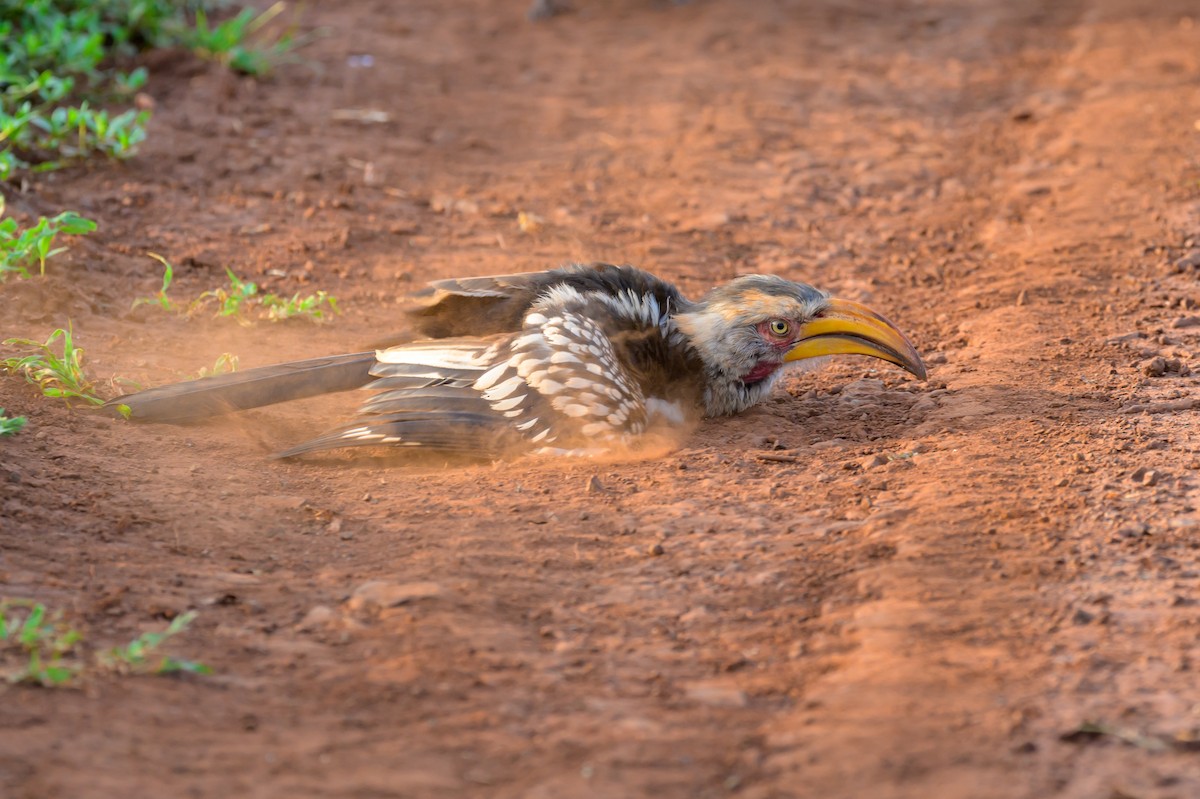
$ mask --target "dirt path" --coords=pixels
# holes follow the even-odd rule
[[[1047,3],[700,2],[679,6],[579,1],[580,13],[529,26],[521,3],[349,2],[312,9],[305,23],[329,32],[307,54],[318,68],[292,67],[265,83],[242,81],[182,55],[155,56],[155,129],[137,161],[39,177],[8,206],[29,213],[75,207],[102,225],[44,280],[0,285],[4,335],[42,336],[71,318],[95,372],[161,383],[235,351],[244,365],[357,348],[394,331],[397,298],[434,277],[542,268],[569,259],[630,260],[676,279],[692,294],[737,272],[775,272],[873,303],[911,332],[933,367],[927,384],[854,360],[791,376],[772,401],[744,417],[706,424],[683,449],[650,463],[524,462],[453,468],[383,458],[276,464],[263,456],[346,411],[345,397],[256,412],[222,425],[141,428],[61,410],[16,380],[0,380],[0,406],[31,417],[29,430],[0,444],[0,592],[65,608],[96,645],[113,645],[191,608],[200,614],[175,651],[214,666],[216,676],[175,680],[95,675],[80,692],[0,687],[0,793],[5,796],[578,797],[1181,798],[1200,795],[1196,625],[1200,622],[1195,378],[1175,371],[1148,377],[1155,356],[1197,365],[1197,273],[1172,266],[1200,249],[1200,20],[1185,0]],[[328,288],[347,310],[332,326],[240,326],[125,309],[158,286],[150,250],[176,261],[181,298],[214,286],[227,265],[281,293]],[[337,119],[364,109],[387,113],[386,124]],[[521,233],[519,211],[544,218],[541,231]],[[346,58],[365,52],[375,66],[352,68]]]

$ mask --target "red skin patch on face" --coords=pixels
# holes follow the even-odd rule
[[[751,385],[758,383],[766,379],[772,375],[782,367],[782,363],[765,361],[759,363],[749,371],[743,375],[741,379],[744,384]]]

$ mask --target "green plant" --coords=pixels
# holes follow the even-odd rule
[[[161,288],[153,298],[138,298],[133,301],[132,308],[136,308],[143,304],[156,305],[167,311],[175,310],[175,303],[166,295],[173,280],[173,266],[162,256],[155,253],[147,253],[148,256],[157,260],[164,265],[164,273]]]
[[[215,315],[219,317],[233,316],[242,319],[255,307],[259,312],[259,317],[274,321],[296,318],[304,318],[316,321],[324,321],[330,316],[338,312],[336,297],[322,290],[302,298],[298,293],[287,299],[271,293],[260,294],[258,285],[251,281],[240,279],[231,269],[226,268],[229,286],[206,291],[189,305],[188,312],[192,313],[214,301],[217,307]]]
[[[27,424],[27,417],[8,417],[4,415],[4,408],[0,408],[0,436],[13,435],[22,429]]]
[[[82,634],[63,623],[61,611],[51,612],[41,603],[26,599],[0,599],[0,664],[9,683],[27,682],[47,687],[67,687],[88,672],[88,661],[80,651],[84,640]],[[195,612],[187,612],[176,617],[163,632],[143,633],[127,644],[95,653],[91,660],[98,669],[121,674],[141,674],[158,675],[182,672],[211,675],[212,668],[198,662],[174,658],[160,653],[160,648],[175,636],[183,632],[196,617]]]
[[[270,42],[262,28],[284,10],[282,1],[261,14],[248,8],[229,20],[210,26],[206,9],[225,4],[225,0],[0,0],[0,123],[0,181],[21,169],[51,170],[93,154],[127,159],[144,139],[150,111],[129,107],[148,78],[144,67],[125,72],[110,66],[146,47],[182,46],[225,63],[232,69],[258,76],[293,58],[292,52],[306,42],[289,31]],[[114,105],[125,110],[107,110]]]
[[[34,226],[25,230],[20,229],[15,219],[9,218],[0,219],[0,282],[13,273],[22,278],[30,278],[30,271],[36,263],[39,274],[45,274],[45,264],[48,259],[66,250],[62,247],[52,248],[58,235],[83,235],[96,230],[96,223],[71,212],[64,212],[52,218],[41,217]],[[4,209],[3,202],[0,202],[0,215]]]
[[[188,305],[187,313],[192,314],[205,307],[216,303],[216,317],[238,317],[240,321],[253,307],[258,309],[260,318],[277,321],[295,318],[305,318],[315,321],[322,321],[338,312],[337,299],[323,290],[303,297],[298,292],[288,299],[271,293],[261,294],[257,283],[239,278],[231,269],[225,268],[229,286],[205,291]],[[147,254],[164,265],[164,271],[161,288],[155,296],[134,299],[133,308],[143,305],[155,305],[167,311],[177,310],[177,304],[167,296],[174,274],[173,266],[166,258],[155,253]],[[237,370],[236,356],[225,353],[210,373]]]
[[[215,300],[217,305],[216,316],[221,317],[240,315],[250,303],[252,299],[258,292],[258,286],[250,281],[244,281],[239,278],[227,267],[225,271],[229,280],[229,286],[206,291],[190,304],[188,309],[189,313],[207,304],[209,300]]]
[[[297,293],[288,300],[273,294],[264,295],[260,302],[270,321],[278,321],[298,317],[321,321],[325,321],[325,314],[333,315],[338,313],[336,298],[324,291],[318,291],[314,294],[302,297]]]
[[[64,685],[74,679],[81,667],[78,663],[63,660],[81,638],[77,631],[61,625],[61,611],[49,615],[44,605],[27,600],[0,600],[0,642],[15,646],[20,651],[22,663],[6,675],[9,682],[29,682],[49,687]],[[26,610],[25,616],[14,614],[12,610]]]
[[[167,0],[106,0],[90,3],[79,0],[0,0],[0,40],[6,43],[0,54],[0,179],[9,177],[16,169],[33,166],[42,170],[56,168],[71,160],[97,152],[120,158],[129,156],[144,137],[148,111],[133,109],[114,114],[92,108],[88,101],[129,101],[146,80],[145,69],[122,72],[103,67],[116,55],[129,54],[146,43],[170,43],[165,23],[180,16],[180,9]]]
[[[125,646],[115,647],[100,655],[100,662],[122,672],[161,674],[184,672],[200,674],[212,674],[212,669],[204,664],[192,661],[178,659],[158,654],[157,650],[168,640],[186,629],[197,615],[193,610],[173,618],[167,629],[160,633],[143,633]]]
[[[239,359],[237,355],[230,353],[223,353],[217,358],[212,367],[204,367],[200,369],[196,376],[197,379],[224,373],[228,373],[237,371],[239,364]]]
[[[65,399],[80,399],[94,405],[103,404],[103,400],[93,394],[91,381],[87,379],[83,369],[83,350],[74,345],[72,327],[69,323],[67,330],[57,328],[43,344],[30,339],[12,338],[4,340],[5,345],[33,348],[31,352],[23,356],[5,358],[0,364],[10,373],[24,375],[28,381],[39,386],[45,396]],[[62,339],[62,356],[57,355],[53,349],[56,342]]]
[[[296,60],[292,52],[304,44],[306,40],[297,38],[289,30],[270,43],[261,36],[255,43],[250,40],[267,24],[285,10],[286,4],[282,1],[276,3],[260,14],[255,9],[245,8],[237,15],[210,28],[207,15],[202,8],[196,11],[195,25],[188,37],[191,44],[198,54],[218,61],[239,72],[254,76],[264,75],[283,63]]]

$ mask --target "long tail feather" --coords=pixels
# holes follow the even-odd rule
[[[199,420],[233,411],[249,409],[286,401],[359,388],[371,382],[370,368],[375,364],[375,351],[370,351],[266,366],[154,388],[109,400],[104,407],[115,414],[119,405],[128,406],[131,420],[146,422],[182,422]]]

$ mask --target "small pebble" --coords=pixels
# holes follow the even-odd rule
[[[1185,272],[1196,269],[1200,269],[1200,250],[1197,250],[1177,260],[1174,265],[1177,272]]]
[[[322,605],[318,605],[313,607],[297,625],[296,629],[302,631],[319,629],[325,626],[336,617],[335,611],[327,606]]]
[[[1151,377],[1159,377],[1164,375],[1167,371],[1167,360],[1161,356],[1157,356],[1142,365],[1142,369],[1143,373]]]
[[[654,543],[649,547],[647,551],[649,555],[656,556],[660,556],[664,554],[664,550],[663,546],[659,543]]]

